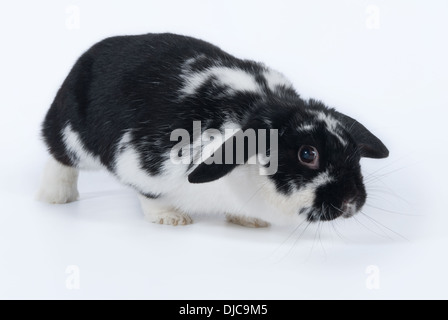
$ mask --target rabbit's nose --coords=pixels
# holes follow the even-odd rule
[[[356,203],[352,200],[353,201],[344,201],[342,205],[341,210],[343,211],[343,215],[341,215],[345,218],[349,218],[353,217],[356,213],[357,211],[357,207]]]

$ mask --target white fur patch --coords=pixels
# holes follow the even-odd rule
[[[192,65],[198,61],[199,60],[206,58],[206,55],[204,54],[200,54],[196,56],[191,58],[187,59],[184,64],[184,69],[190,69]]]
[[[328,171],[325,171],[318,175],[310,184],[314,189],[316,189],[320,187],[330,183],[334,181],[334,178],[331,176],[330,175]]]
[[[259,85],[256,81],[253,75],[241,69],[218,66],[215,66],[200,72],[191,72],[188,68],[184,70],[184,74],[182,76],[185,82],[184,87],[181,89],[181,93],[185,96],[194,95],[198,89],[202,87],[204,83],[212,79],[216,85],[227,87],[227,93],[231,94],[237,92],[249,92],[260,93],[261,89]]]
[[[65,166],[51,158],[46,165],[41,184],[41,187],[37,195],[37,200],[53,204],[62,204],[72,202],[77,200],[79,196],[77,188],[78,174],[78,170],[74,168]]]
[[[132,140],[132,133],[128,131],[124,134],[123,134],[122,138],[119,143],[118,146],[119,150],[120,150],[127,147]]]
[[[69,124],[63,129],[63,139],[65,147],[69,154],[73,155],[75,158],[71,160],[75,163],[78,168],[88,170],[92,170],[99,169],[103,168],[100,159],[87,151],[82,142],[77,132],[73,131],[71,125]]]
[[[151,180],[151,176],[142,168],[140,157],[138,152],[134,149],[135,148],[127,143],[130,141],[130,133],[123,134],[123,136],[118,146],[120,150],[115,161],[115,173],[122,183],[133,186],[137,188],[141,191],[149,194],[152,193],[157,194],[159,193],[154,193],[154,188],[149,188],[148,184],[148,180]]]
[[[147,180],[151,178],[142,168],[140,162],[139,155],[136,150],[132,147],[126,147],[120,154],[116,160],[115,172],[121,181],[122,182],[136,187],[140,190],[144,192],[149,191],[147,186],[148,182]]]
[[[341,133],[340,127],[341,125],[339,121],[332,117],[320,111],[317,115],[319,120],[325,123],[327,130],[339,140],[343,146],[347,146],[347,141],[342,138]]]
[[[318,175],[314,180],[298,190],[296,195],[293,197],[297,197],[299,202],[298,205],[302,208],[312,207],[314,203],[316,194],[316,190],[320,187],[326,185],[334,180],[327,171]]]
[[[315,126],[311,124],[305,124],[300,126],[296,129],[300,132],[307,132],[315,130]]]
[[[233,131],[238,131],[242,129],[240,124],[236,123],[232,121],[226,121],[221,127],[221,131],[225,133],[225,140],[229,139],[233,134],[230,133]]]
[[[192,73],[188,75],[184,75],[183,77],[185,80],[185,84],[183,88],[181,89],[181,93],[186,96],[193,95],[194,95],[199,88],[209,79],[209,74],[206,72],[202,73]]]
[[[264,75],[268,85],[269,89],[274,92],[280,87],[292,88],[293,86],[291,82],[281,73],[277,71],[270,69],[268,69],[268,70],[264,72]]]

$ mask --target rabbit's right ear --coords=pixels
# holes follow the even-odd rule
[[[372,133],[364,126],[356,120],[339,112],[335,112],[337,118],[352,136],[356,143],[359,148],[362,157],[368,158],[381,159],[389,157],[389,151],[382,141],[378,138]]]

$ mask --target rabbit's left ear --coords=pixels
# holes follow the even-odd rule
[[[238,165],[237,161],[235,159],[236,150],[234,142],[235,142],[233,137],[227,141],[218,149],[214,152],[213,157],[216,159],[220,159],[219,163],[213,162],[211,163],[203,162],[196,167],[193,172],[190,173],[188,177],[188,181],[193,184],[199,184],[212,182],[220,179],[232,172]],[[233,161],[226,163],[226,154],[229,150],[229,147],[233,149]],[[244,161],[245,163],[249,157],[245,156]]]
[[[253,156],[257,154],[258,137],[254,130],[254,136],[255,140],[246,140],[244,134],[245,130],[243,130],[238,133],[223,143],[214,153],[210,159],[206,160],[197,166],[194,171],[189,174],[188,181],[193,184],[199,184],[206,183],[218,180],[229,174],[239,165],[243,165]],[[213,160],[211,162],[207,160]]]
[[[339,120],[346,129],[352,136],[360,149],[361,156],[367,158],[381,159],[389,157],[389,151],[382,141],[373,134],[365,127],[360,123],[354,119],[341,113],[336,112],[336,119]]]
[[[210,164],[207,160],[198,165],[188,176],[188,181],[193,184],[198,184],[207,183],[218,180],[232,172],[237,166],[245,164],[251,157],[257,154],[258,150],[258,128],[264,128],[262,122],[257,120],[252,120],[239,132],[225,142],[217,149],[209,160],[214,159]],[[247,135],[255,139],[246,138],[246,134],[249,130],[253,130],[253,135]]]

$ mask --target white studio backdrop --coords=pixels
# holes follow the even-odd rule
[[[448,216],[445,203],[448,176],[445,163],[447,158],[446,136],[448,97],[448,42],[448,1],[325,0],[309,1],[84,1],[84,0],[1,1],[0,8],[1,57],[0,62],[0,134],[2,154],[0,158],[0,298],[87,299],[104,298],[171,299],[210,299],[395,298],[446,298],[448,258],[446,253]],[[226,224],[223,218],[198,217],[194,225],[182,228],[145,224],[135,194],[105,173],[85,173],[80,177],[80,202],[62,206],[51,206],[33,201],[47,154],[39,135],[39,126],[57,90],[77,58],[94,43],[108,36],[150,32],[173,32],[198,37],[218,45],[234,55],[263,62],[289,76],[302,96],[317,98],[362,122],[385,142],[391,152],[391,158],[382,161],[362,160],[370,199],[362,214],[353,219],[302,229],[295,226],[277,226],[264,230],[250,230]]]

